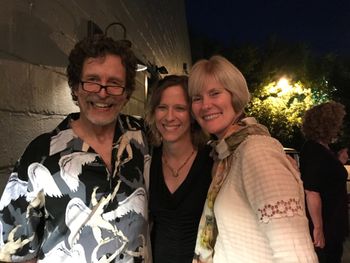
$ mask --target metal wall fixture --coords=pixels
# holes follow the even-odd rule
[[[88,20],[87,25],[87,36],[90,37],[94,35],[101,34],[103,34],[103,32],[99,26],[97,24],[90,20]]]
[[[131,47],[132,45],[131,41],[126,38],[126,29],[125,25],[119,22],[114,22],[107,25],[104,31],[102,31],[100,27],[95,23],[93,21],[89,20],[88,22],[87,29],[87,33],[89,37],[90,37],[97,34],[102,34],[106,36],[108,35],[108,30],[113,26],[118,26],[122,28],[123,32],[123,38],[118,41],[123,41],[127,46]],[[137,67],[136,71],[138,71],[138,72],[147,70],[147,66],[139,59],[137,57]]]

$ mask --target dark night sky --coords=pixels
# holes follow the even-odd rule
[[[227,45],[233,38],[235,42],[242,43],[251,42],[259,45],[264,43],[267,38],[273,35],[283,40],[306,43],[310,49],[319,52],[326,53],[330,52],[342,55],[350,55],[350,0],[245,0],[241,1],[231,0],[186,0],[186,7],[188,24],[191,32],[197,35],[204,35],[217,40]]]

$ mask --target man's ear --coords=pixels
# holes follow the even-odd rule
[[[78,107],[78,90],[79,84],[76,85],[72,86],[71,89],[71,95],[74,102]]]
[[[72,88],[73,92],[77,92],[79,88],[79,85],[81,84],[75,84],[75,86],[74,84]]]

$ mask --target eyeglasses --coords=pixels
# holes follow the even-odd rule
[[[105,89],[107,94],[111,95],[118,96],[122,95],[124,93],[125,87],[122,86],[117,84],[115,85],[110,84],[106,85],[103,85],[95,82],[85,81],[80,81],[82,88],[84,91],[94,93],[98,93],[102,90],[100,89]]]

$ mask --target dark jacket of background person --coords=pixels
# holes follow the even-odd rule
[[[316,142],[312,141],[309,141],[305,143],[301,152],[301,169],[302,179],[304,183],[304,188],[308,190],[319,192],[322,200],[322,214],[325,239],[331,241],[331,240],[343,242],[348,234],[348,216],[347,198],[346,183],[348,174],[342,163],[338,159],[334,153]],[[312,220],[310,220],[311,232],[313,229]]]
[[[346,170],[336,154],[331,150],[330,145],[332,141],[338,139],[345,114],[345,110],[343,105],[332,101],[315,106],[307,111],[304,116],[302,127],[302,131],[307,141],[301,149],[300,160],[301,177],[303,181],[306,194],[306,200],[310,227],[310,231],[318,257],[320,262],[334,263],[341,262],[343,251],[343,243],[348,233],[348,217],[347,194],[346,183],[348,175]]]

